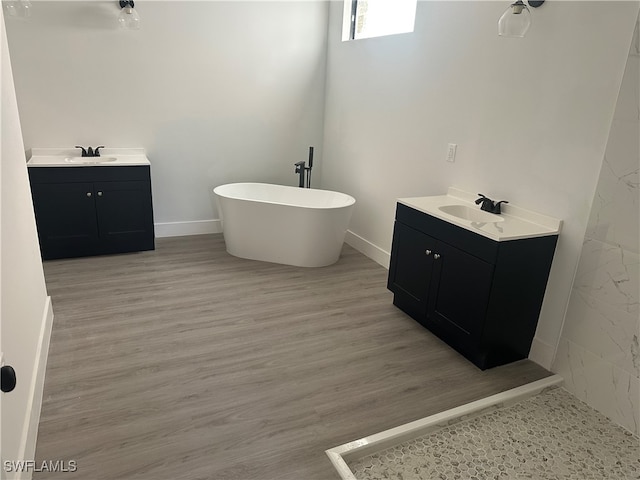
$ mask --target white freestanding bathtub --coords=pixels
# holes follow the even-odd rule
[[[237,183],[218,186],[214,189],[221,217],[227,252],[238,257],[304,267],[320,267],[335,263],[339,258],[346,232],[356,200],[348,195],[331,191],[258,183]]]

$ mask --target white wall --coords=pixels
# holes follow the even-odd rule
[[[640,245],[640,38],[637,25],[630,51],[609,137],[592,209],[559,346],[553,368],[564,377],[566,387],[577,396],[635,434],[640,434]]]
[[[326,52],[327,3],[301,2],[179,2],[140,2],[143,30],[123,33],[115,28],[114,2],[38,2],[31,21],[9,21],[9,32],[26,147],[102,143],[113,146],[142,146],[148,149],[152,164],[156,222],[185,222],[218,218],[211,201],[211,186],[231,181],[256,180],[295,184],[292,163],[306,157],[307,145],[321,146],[315,184],[353,194],[359,201],[352,222],[353,238],[362,237],[361,248],[370,246],[380,260],[390,248],[395,197],[440,194],[451,184],[564,219],[564,223],[531,357],[549,368],[555,351],[581,247],[638,8],[638,2],[549,2],[533,12],[533,26],[524,40],[497,37],[497,20],[506,7],[504,2],[419,2],[415,33],[341,43],[342,2],[330,2],[326,100],[323,95]],[[448,142],[459,144],[456,163],[444,162]]]
[[[26,148],[48,146],[98,145],[146,147],[151,162],[155,221],[159,223],[218,219],[212,200],[212,187],[235,181],[264,181],[298,185],[293,163],[306,159],[308,146],[314,145],[321,156],[326,53],[327,3],[311,1],[295,2],[136,2],[142,22],[140,31],[119,31],[115,22],[120,9],[115,1],[35,2],[30,20],[6,19]]]
[[[1,293],[0,326],[3,335],[0,350],[4,352],[4,362],[14,367],[17,374],[17,384],[15,391],[2,395],[1,426],[2,461],[12,461],[25,459],[32,460],[34,455],[52,316],[50,305],[45,286],[26,166],[24,162],[24,150],[3,20],[0,14],[2,56],[1,61],[1,141],[0,238]],[[10,473],[6,478],[15,478]]]
[[[638,9],[638,2],[549,2],[532,12],[533,24],[525,39],[498,38],[497,21],[509,2],[419,2],[414,33],[341,43],[342,3],[331,2],[330,15],[322,186],[355,195],[358,203],[351,225],[353,233],[387,253],[390,249],[396,197],[443,194],[450,185],[498,199],[506,199],[519,206],[563,219],[564,227],[560,237],[531,357],[550,368],[571,288]],[[455,164],[444,161],[448,142],[459,144]]]

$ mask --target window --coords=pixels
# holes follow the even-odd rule
[[[402,33],[413,32],[414,28],[417,0],[344,0],[345,4],[344,11],[343,40],[361,39]]]

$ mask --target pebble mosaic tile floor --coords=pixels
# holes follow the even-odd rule
[[[553,388],[529,399],[443,428],[433,433],[401,444],[378,453],[348,462],[350,469],[358,480],[392,479],[397,480],[453,480],[518,479],[625,480],[640,479],[640,442],[638,438],[615,424],[561,388]]]

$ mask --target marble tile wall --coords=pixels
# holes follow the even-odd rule
[[[640,158],[640,38],[637,23],[614,116],[588,226],[560,341],[552,370],[565,378],[565,387],[583,401],[635,434],[640,434],[640,308],[639,260],[640,230],[640,195],[639,180]]]

